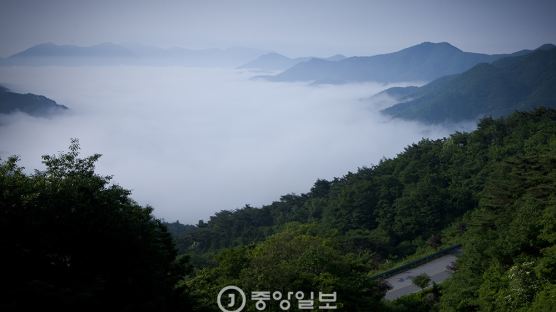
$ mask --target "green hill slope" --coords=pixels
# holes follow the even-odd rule
[[[505,303],[487,302],[489,293],[496,292],[501,299],[513,288],[511,281],[493,285],[483,275],[488,269],[496,270],[494,277],[503,279],[514,270],[521,270],[525,265],[538,270],[534,289],[530,289],[526,298],[517,298],[514,306],[525,307],[542,301],[556,281],[553,267],[556,189],[556,110],[539,109],[529,113],[516,113],[504,119],[496,120],[488,118],[481,121],[477,130],[470,133],[458,133],[441,140],[424,140],[408,147],[395,158],[383,160],[378,164],[330,181],[318,180],[308,194],[282,196],[281,201],[259,208],[247,207],[233,211],[222,211],[194,228],[188,227],[182,233],[173,225],[175,238],[182,253],[189,254],[200,269],[195,276],[184,281],[202,306],[210,310],[213,303],[202,298],[213,298],[224,285],[238,285],[246,290],[275,288],[282,289],[292,285],[301,290],[317,289],[336,290],[344,308],[353,311],[368,309],[406,311],[418,305],[423,312],[443,306],[448,310],[476,309],[491,306],[495,311]],[[369,279],[372,274],[404,258],[432,252],[438,247],[462,242],[464,256],[452,281],[444,286],[444,296],[425,299],[417,296],[390,304],[379,303],[384,291],[380,284]]]
[[[429,123],[452,122],[475,119],[484,116],[501,117],[517,110],[523,111],[532,109],[539,106],[556,107],[556,47],[548,44],[528,54],[501,59],[491,64],[482,63],[461,74],[441,78],[419,88],[401,89],[390,89],[384,92],[396,98],[401,102],[382,111],[397,118],[423,121]]]
[[[234,211],[223,211],[196,226],[186,226],[176,223],[166,225],[152,216],[153,208],[140,206],[129,197],[130,191],[111,183],[110,176],[97,176],[94,166],[100,155],[80,158],[78,143],[74,140],[68,152],[42,157],[46,169],[32,173],[19,166],[17,156],[0,161],[0,240],[6,251],[0,261],[4,281],[0,298],[0,310],[15,311],[48,307],[59,310],[219,311],[214,299],[224,286],[236,285],[249,294],[253,291],[281,291],[284,296],[301,290],[308,297],[312,291],[318,308],[320,292],[337,295],[333,305],[344,311],[547,311],[556,305],[556,111],[542,108],[530,112],[516,113],[498,120],[486,118],[479,123],[477,130],[469,133],[456,133],[445,139],[421,141],[408,147],[397,156],[330,181],[318,180],[308,194],[283,196],[280,201],[260,208],[248,207]],[[453,277],[441,285],[390,303],[382,300],[386,289],[380,281],[373,280],[374,274],[410,258],[414,258],[457,243],[462,245],[463,255],[457,263]],[[182,256],[178,258],[169,231],[180,246]],[[249,300],[244,311],[256,311],[254,302]],[[278,310],[278,301],[269,301],[270,310]],[[193,258],[194,270],[188,263],[189,256]],[[299,303],[291,299],[292,309]]]
[[[23,94],[12,92],[0,85],[0,114],[9,114],[17,112],[22,112],[34,116],[47,116],[51,114],[65,110],[67,110],[66,106],[57,104],[56,102],[43,96],[27,93],[28,94]]]

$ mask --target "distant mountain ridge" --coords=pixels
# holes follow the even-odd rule
[[[0,86],[0,114],[10,114],[18,112],[22,112],[37,117],[43,117],[69,109],[65,106],[61,105],[50,99],[44,96],[29,93],[25,94],[17,93],[13,92],[2,86]]]
[[[278,75],[264,77],[272,81],[311,81],[318,83],[336,84],[354,82],[372,81],[383,82],[420,81],[430,81],[443,76],[462,72],[479,63],[492,62],[507,55],[502,54],[492,55],[477,53],[465,52],[446,42],[437,43],[425,42],[396,52],[372,56],[350,57],[337,61],[331,61],[320,59],[314,59],[298,64]]]
[[[104,43],[87,47],[76,46],[72,45],[57,45],[53,43],[43,43],[29,48],[21,52],[14,54],[10,58],[42,57],[126,57],[133,56],[133,53],[129,50],[121,46],[110,43]]]
[[[122,45],[111,43],[105,43],[89,46],[61,45],[50,43],[41,43],[4,59],[0,59],[0,65],[32,65],[36,66],[49,65],[160,65],[205,66],[214,66],[235,67],[267,52],[261,50],[245,48],[211,49],[201,49],[197,50],[175,47],[167,49],[137,44]]]
[[[292,67],[298,64],[303,62],[310,61],[314,57],[306,57],[290,58],[280,54],[272,52],[274,53],[264,54],[249,62],[239,67],[239,69],[244,69],[264,71],[282,71]],[[324,60],[333,61],[337,61],[347,58],[341,54],[337,54],[324,59]]]
[[[546,44],[533,51],[521,51],[505,58],[500,59],[492,63],[482,63],[460,74],[442,77],[422,87],[392,88],[381,92],[395,98],[399,103],[383,110],[387,114],[397,118],[422,121],[429,123],[453,122],[476,119],[483,116],[499,117],[507,115],[517,110],[522,111],[527,111],[540,106],[549,107],[556,107],[556,45]]]
[[[309,60],[310,58],[305,57],[295,58],[290,58],[280,54],[272,52],[274,53],[264,54],[249,62],[239,67],[239,69],[245,69],[265,71],[281,71],[289,68],[299,63]]]
[[[325,58],[325,60],[332,61],[339,61],[344,59],[347,58],[347,57],[341,54],[336,54],[334,55],[333,55],[329,57]]]

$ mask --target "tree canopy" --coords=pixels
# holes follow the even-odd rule
[[[207,288],[206,294],[231,281],[248,285],[259,285],[257,281],[268,280],[277,285],[292,283],[319,286],[320,274],[309,275],[295,269],[313,247],[302,245],[327,246],[318,249],[331,264],[340,261],[345,265],[324,268],[324,272],[341,275],[346,265],[360,264],[357,275],[347,275],[350,282],[335,284],[337,291],[347,293],[353,290],[348,285],[361,285],[357,279],[377,272],[407,258],[434,252],[438,247],[463,243],[463,255],[456,264],[454,277],[442,286],[442,296],[436,294],[434,305],[426,303],[425,297],[414,297],[419,306],[450,311],[486,310],[499,311],[531,308],[549,300],[556,278],[554,274],[555,260],[554,234],[556,230],[556,110],[539,109],[527,113],[518,112],[501,119],[484,118],[478,125],[477,130],[469,133],[456,133],[447,138],[436,140],[425,139],[409,146],[397,156],[330,181],[318,180],[308,194],[288,194],[272,204],[256,208],[250,206],[232,211],[222,211],[194,228],[176,232],[175,238],[181,253],[189,254],[200,269],[189,285],[196,285],[197,292]],[[206,277],[225,268],[231,259],[236,259],[232,277],[216,279]],[[310,235],[292,230],[292,224],[310,227]],[[403,309],[412,305],[405,300],[400,306],[384,305],[384,309]],[[385,290],[378,284],[369,283],[376,295]],[[380,306],[377,300],[366,300],[369,305]],[[355,291],[361,299],[366,297]],[[354,300],[348,296],[346,302]]]
[[[183,303],[175,297],[173,288],[176,281],[186,274],[184,262],[176,261],[176,252],[171,237],[163,224],[152,216],[152,207],[141,207],[129,197],[130,191],[110,183],[110,178],[96,175],[94,166],[100,155],[80,158],[78,140],[73,140],[68,152],[42,157],[46,169],[29,174],[19,165],[17,157],[12,157],[0,163],[0,239],[2,250],[0,261],[2,284],[0,310],[24,310],[35,308],[61,310],[132,310],[161,311],[175,309]]]
[[[130,197],[130,191],[110,182],[112,178],[95,174],[95,164],[100,155],[80,157],[78,141],[74,140],[67,152],[43,157],[45,169],[31,172],[18,165],[18,157],[10,157],[0,163],[0,241],[3,253],[0,262],[2,277],[0,307],[2,311],[48,308],[63,310],[217,311],[216,296],[224,286],[236,285],[247,291],[271,291],[337,292],[339,308],[350,311],[542,311],[554,306],[556,272],[556,110],[540,109],[527,113],[516,113],[501,119],[484,118],[474,132],[454,134],[438,141],[425,139],[409,146],[395,157],[331,180],[317,180],[309,193],[288,194],[268,205],[220,212],[196,225],[164,223],[153,216],[153,208],[141,206]],[[392,302],[384,302],[385,285],[372,276],[409,258],[427,254],[454,243],[462,244],[463,253],[455,265],[453,277],[444,283]]]

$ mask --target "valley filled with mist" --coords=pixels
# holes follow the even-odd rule
[[[457,130],[471,130],[474,126],[473,122],[446,125],[429,125],[393,119],[378,112],[390,102],[388,98],[371,99],[373,95],[392,86],[405,86],[411,83],[383,84],[374,82],[339,85],[311,85],[307,83],[277,83],[251,79],[254,73],[233,69],[176,67],[96,66],[49,67],[0,67],[0,76],[4,85],[16,91],[38,93],[70,107],[67,112],[48,118],[39,118],[22,114],[5,116],[1,119],[0,156],[20,155],[26,168],[40,168],[41,155],[55,153],[65,149],[71,138],[80,138],[84,153],[103,153],[98,165],[99,172],[114,175],[114,181],[131,189],[136,200],[155,207],[155,215],[169,221],[179,220],[183,223],[194,223],[224,209],[229,210],[240,208],[247,204],[257,206],[277,200],[282,194],[307,192],[317,178],[333,179],[361,167],[377,164],[381,158],[396,156],[407,145],[425,138],[441,138]]]
[[[556,72],[556,2],[504,0],[481,1],[251,0],[123,0],[67,1],[3,0],[0,6],[0,122],[0,311],[55,311],[236,312],[317,310],[397,312],[456,312],[479,311],[528,312],[556,311]]]

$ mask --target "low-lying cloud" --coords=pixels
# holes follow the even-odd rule
[[[30,169],[41,168],[40,155],[52,154],[65,149],[73,137],[79,138],[84,154],[102,153],[97,170],[103,174],[113,174],[115,182],[133,191],[133,197],[140,203],[154,206],[156,215],[169,221],[179,220],[188,223],[207,218],[218,210],[239,208],[246,204],[258,206],[278,199],[282,194],[307,192],[317,178],[329,179],[377,163],[382,157],[391,157],[402,151],[405,146],[426,137],[436,138],[448,135],[454,129],[389,119],[377,112],[384,107],[384,98],[378,103],[362,100],[389,86],[371,83],[334,86],[309,86],[305,84],[285,84],[251,80],[248,73],[229,70],[169,67],[0,67],[0,83],[18,91],[45,95],[70,108],[69,113],[51,119],[35,118],[21,114],[2,118],[0,129],[0,157],[16,154],[22,157],[22,164]],[[469,129],[471,125],[459,126]]]

